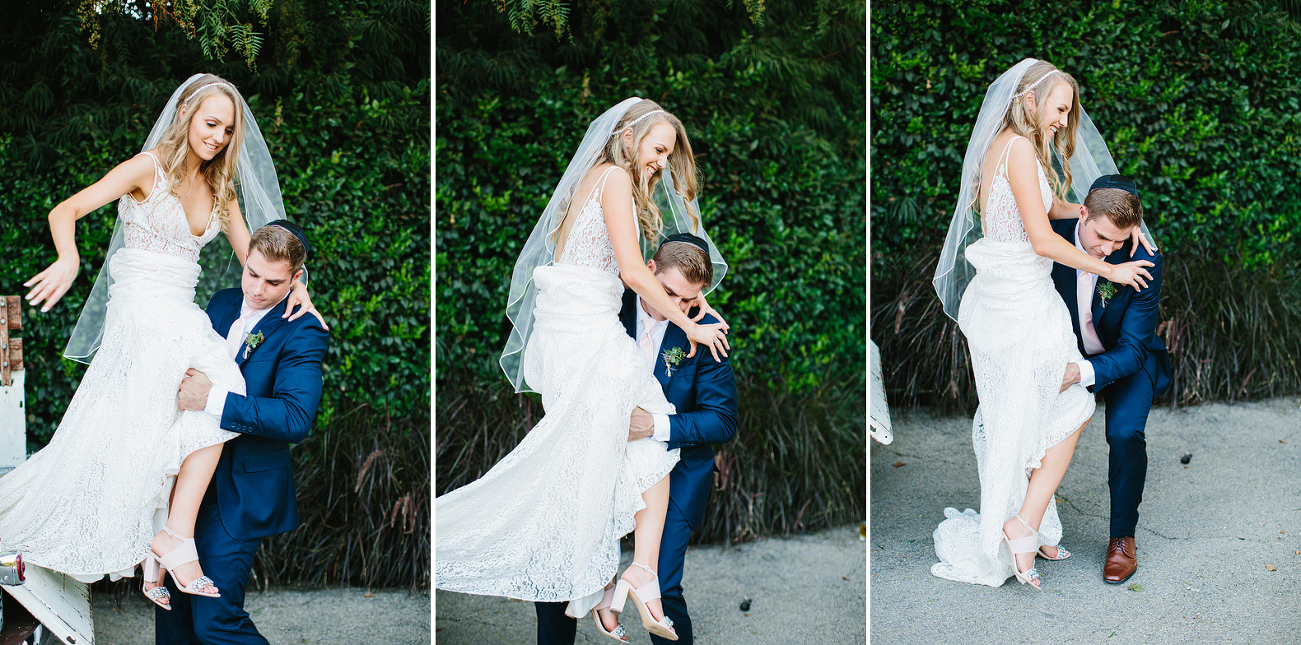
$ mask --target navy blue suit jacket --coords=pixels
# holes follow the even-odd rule
[[[730,442],[735,435],[737,402],[733,370],[727,358],[717,362],[706,348],[698,347],[696,355],[681,362],[669,377],[665,360],[657,359],[654,374],[664,389],[667,400],[675,406],[676,414],[670,416],[670,434],[669,449],[680,448],[680,461],[670,474],[670,499],[682,512],[694,529],[701,524],[712,483],[714,456],[712,445]],[[637,296],[632,290],[625,290],[620,318],[629,335],[635,337]],[[690,348],[685,332],[673,323],[667,326],[660,349],[661,353],[680,346],[686,353]],[[715,318],[707,316],[701,323],[717,323]]]
[[[316,414],[322,391],[322,365],[328,342],[328,334],[314,316],[308,314],[289,323],[281,318],[286,308],[284,300],[266,313],[249,335],[263,334],[264,340],[253,349],[243,346],[235,359],[245,377],[247,396],[228,393],[220,422],[221,428],[243,434],[225,443],[223,451],[204,503],[216,503],[225,529],[236,539],[247,540],[290,531],[299,527],[289,445],[305,440]],[[243,297],[241,289],[226,289],[214,295],[206,309],[215,330],[224,337],[238,316]]]
[[[1162,276],[1163,256],[1150,254],[1142,247],[1130,258],[1131,241],[1105,259],[1108,264],[1121,264],[1128,261],[1147,260],[1155,265],[1147,269],[1152,276],[1146,288],[1139,292],[1128,286],[1117,285],[1115,294],[1104,307],[1098,289],[1094,290],[1091,308],[1095,328],[1105,352],[1088,358],[1095,371],[1095,385],[1089,390],[1098,392],[1114,381],[1144,370],[1152,381],[1154,395],[1159,396],[1169,387],[1171,374],[1167,349],[1161,338],[1155,333]],[[1078,307],[1076,269],[1055,262],[1052,271],[1053,283],[1068,307],[1077,341],[1083,354]],[[1052,220],[1053,230],[1072,244],[1076,242],[1077,218]],[[1098,287],[1109,282],[1100,276],[1097,282]]]

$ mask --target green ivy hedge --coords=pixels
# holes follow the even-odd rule
[[[928,283],[956,198],[962,158],[987,85],[1025,56],[1050,60],[1079,81],[1082,105],[1106,139],[1120,172],[1135,178],[1143,198],[1146,219],[1167,258],[1168,271],[1193,284],[1165,283],[1162,302],[1163,336],[1175,351],[1176,387],[1171,400],[1187,402],[1289,393],[1301,384],[1296,367],[1273,352],[1259,352],[1216,336],[1232,326],[1238,335],[1281,349],[1295,345],[1283,325],[1301,305],[1295,290],[1282,283],[1299,267],[1301,199],[1295,185],[1301,173],[1301,66],[1300,23],[1278,3],[1186,1],[1110,2],[1009,2],[940,0],[924,2],[875,3],[872,10],[871,95],[873,338],[882,346],[891,396],[913,403],[973,402],[962,337],[938,310]],[[1280,288],[1256,288],[1257,281]]]

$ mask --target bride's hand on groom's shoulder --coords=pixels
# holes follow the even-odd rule
[[[1131,258],[1135,255],[1140,244],[1150,255],[1155,255],[1157,250],[1154,244],[1143,235],[1141,225],[1133,228],[1131,235]]]
[[[1151,261],[1140,260],[1112,265],[1111,276],[1106,276],[1110,282],[1133,287],[1137,292],[1147,287],[1148,281],[1152,280],[1152,275],[1144,268],[1155,266]]]
[[[296,282],[286,302],[286,310],[283,317],[290,321],[295,320],[307,313],[314,315],[320,322],[323,328],[328,331],[329,327],[318,310],[312,304],[305,285],[300,282]]]
[[[727,351],[730,347],[727,341],[725,323],[706,324],[695,323],[687,333],[690,344],[690,349],[686,358],[694,357],[697,351],[697,344],[704,344],[712,354],[716,362],[722,362],[720,357],[727,358]]]
[[[79,269],[79,258],[69,258],[61,257],[46,269],[24,283],[24,287],[33,287],[25,297],[33,307],[45,302],[40,311],[46,312],[61,299],[71,286]]]

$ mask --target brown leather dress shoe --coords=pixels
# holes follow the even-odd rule
[[[1122,583],[1131,577],[1137,569],[1135,537],[1110,538],[1107,557],[1104,564],[1104,582],[1111,584],[1118,584]]]

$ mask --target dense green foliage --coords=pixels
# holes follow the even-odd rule
[[[720,506],[720,526],[708,539],[734,539],[803,527],[795,518],[806,503],[812,504],[800,522],[826,524],[854,520],[862,514],[863,469],[864,271],[864,6],[789,1],[765,4],[763,25],[754,24],[744,6],[717,1],[593,2],[571,8],[568,37],[514,34],[506,17],[486,3],[445,2],[439,5],[436,168],[438,489],[443,492],[476,477],[514,445],[540,414],[535,398],[513,396],[496,362],[509,329],[504,310],[513,262],[589,123],[608,107],[631,95],[654,98],[685,122],[700,169],[702,218],[729,265],[728,276],[708,299],[732,324],[731,345],[744,408],[769,400],[791,418],[777,420],[742,410],[743,423],[730,450],[744,476],[733,477],[722,495],[761,494],[772,506],[761,512],[741,503]],[[795,482],[824,480],[806,487]]]
[[[191,39],[198,39],[199,49],[206,58],[220,60],[232,49],[252,68],[256,68],[256,58],[263,41],[273,0],[173,0],[165,4],[162,10],[150,12],[144,0],[80,0],[77,13],[88,42],[94,47],[98,45],[101,35],[102,16],[129,13],[143,17],[147,14],[152,18],[155,28],[175,28]]]
[[[103,14],[98,49],[91,48],[80,28],[74,2],[22,9],[0,37],[0,96],[8,107],[0,116],[0,189],[7,198],[0,208],[1,292],[22,295],[22,283],[56,259],[46,219],[49,209],[137,153],[165,100],[180,82],[196,71],[212,71],[232,81],[246,96],[270,148],[290,218],[304,226],[316,249],[310,261],[312,298],[331,326],[323,400],[311,437],[294,451],[303,529],[268,540],[256,566],[263,583],[299,581],[386,585],[427,585],[428,565],[430,375],[429,101],[427,3],[276,3],[300,11],[292,17],[273,11],[256,74],[241,61],[216,62],[204,59],[198,44],[173,30],[155,30],[149,15]],[[82,270],[69,294],[50,313],[24,308],[29,442],[34,449],[45,443],[54,431],[85,368],[60,356],[99,266],[117,213],[112,203],[81,219],[77,228]],[[310,35],[291,58],[286,41],[300,37],[305,24]]]
[[[1050,60],[1079,80],[1082,105],[1105,138],[1120,170],[1138,182],[1147,221],[1167,258],[1160,333],[1171,348],[1176,375],[1173,401],[1186,402],[1296,392],[1301,375],[1292,359],[1301,348],[1289,330],[1301,310],[1301,295],[1295,288],[1301,237],[1292,233],[1301,225],[1301,198],[1295,183],[1301,172],[1301,113],[1301,25],[1276,2],[1004,2],[877,2],[872,11],[872,337],[882,347],[890,394],[913,403],[974,402],[964,341],[952,321],[941,313],[929,282],[955,204],[961,161],[986,87],[1002,72],[1026,56]]]

